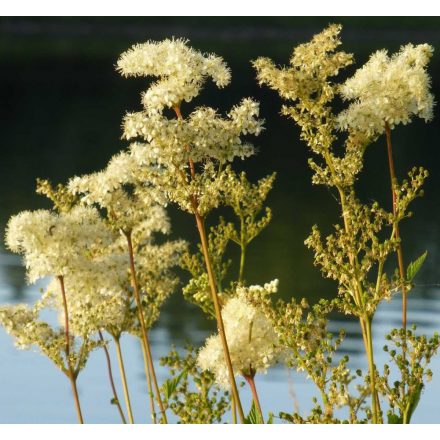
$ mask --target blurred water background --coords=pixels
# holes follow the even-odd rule
[[[269,56],[279,63],[287,63],[293,46],[308,40],[330,22],[343,23],[343,48],[355,54],[356,66],[347,70],[346,75],[365,62],[372,51],[386,47],[392,52],[408,42],[433,44],[436,51],[429,67],[434,95],[440,97],[440,18],[288,18],[0,18],[0,228],[2,232],[9,217],[22,210],[48,207],[46,200],[34,193],[36,177],[47,178],[55,183],[65,182],[69,177],[101,169],[113,154],[124,148],[120,126],[124,111],[140,109],[139,93],[146,87],[144,79],[124,79],[115,72],[114,66],[119,54],[134,43],[174,36],[189,38],[194,48],[222,55],[232,68],[232,84],[221,92],[209,84],[195,102],[226,110],[247,95],[260,101],[266,130],[257,140],[259,155],[236,165],[255,179],[277,170],[277,180],[268,201],[273,211],[273,221],[250,248],[245,278],[253,285],[279,278],[281,297],[306,297],[312,304],[322,297],[331,298],[336,292],[335,284],[322,278],[303,242],[316,222],[326,234],[338,219],[339,211],[333,194],[324,188],[311,185],[307,148],[299,139],[299,132],[292,122],[279,116],[280,100],[274,92],[258,87],[250,61],[258,56]],[[428,250],[428,259],[419,274],[409,300],[409,322],[418,324],[420,332],[430,334],[440,329],[439,249],[440,189],[439,157],[440,119],[436,108],[434,121],[428,125],[418,119],[408,127],[399,127],[392,133],[398,174],[401,178],[413,165],[426,167],[431,173],[425,187],[425,197],[414,202],[415,216],[401,225],[406,263]],[[68,381],[47,359],[31,351],[16,351],[10,337],[0,328],[0,423],[59,423],[76,422]],[[181,349],[187,339],[197,346],[215,329],[196,309],[185,303],[177,291],[166,306],[151,336],[155,360],[167,353],[172,343]],[[298,402],[301,413],[309,410],[315,390],[304,376],[277,367],[257,379],[264,411],[291,411]],[[79,390],[86,422],[94,423],[119,422],[117,410],[109,405],[111,395],[102,351],[93,352],[86,370],[79,377]],[[385,141],[381,139],[367,150],[365,167],[358,182],[359,193],[366,200],[377,200],[390,207]],[[19,258],[7,252],[2,243],[0,258],[0,303],[35,302],[41,286],[27,286]],[[136,340],[125,338],[123,344],[136,421],[148,421],[141,351]],[[434,377],[425,392],[412,421],[420,423],[438,423],[440,413],[440,357],[432,362]],[[398,297],[390,303],[381,306],[374,323],[375,349],[378,366],[384,363],[384,333],[400,325],[401,305]],[[358,323],[338,314],[331,322],[332,329],[347,328],[347,336],[340,354],[350,354],[353,370],[366,365]],[[173,235],[195,242],[197,232],[192,218],[171,208]],[[166,371],[158,367],[159,381],[165,380]],[[249,392],[243,390],[244,402],[250,402]]]

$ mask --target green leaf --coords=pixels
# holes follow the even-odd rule
[[[262,424],[262,423],[261,419],[254,402],[252,400],[252,405],[247,417],[246,416],[245,423],[248,424]]]
[[[279,414],[279,418],[282,420],[284,420],[290,423],[294,423],[294,419],[292,415],[284,412],[280,412]]]
[[[111,405],[118,405],[119,403],[117,399],[113,398],[110,400]]]
[[[171,379],[167,379],[164,383],[162,387],[162,389],[164,393],[165,398],[167,401],[171,399],[177,388],[177,387],[184,376],[185,377],[187,374],[187,369],[184,369],[180,375],[175,377]]]
[[[410,423],[411,418],[419,403],[422,391],[424,386],[421,382],[411,394],[410,399],[410,401],[407,413],[407,423]]]
[[[414,278],[422,266],[425,260],[427,255],[427,251],[424,252],[424,253],[413,262],[410,263],[407,268],[407,281],[411,282]]]
[[[390,412],[387,413],[388,424],[402,424],[403,422],[403,421],[402,417]]]

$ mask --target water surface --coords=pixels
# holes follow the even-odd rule
[[[279,279],[281,297],[306,297],[312,303],[321,297],[332,298],[336,291],[334,283],[324,279],[313,265],[312,255],[303,244],[313,224],[318,223],[325,233],[340,217],[335,195],[323,188],[311,185],[307,148],[299,139],[299,130],[279,115],[280,101],[275,93],[257,86],[250,61],[260,55],[272,57],[279,63],[287,63],[292,46],[307,40],[329,22],[340,21],[334,18],[232,19],[7,19],[0,19],[0,94],[2,104],[0,108],[0,228],[2,232],[9,216],[23,210],[50,206],[43,198],[34,194],[35,178],[40,177],[61,183],[72,176],[101,169],[125,145],[120,139],[120,123],[125,111],[139,109],[139,94],[146,86],[144,79],[124,80],[113,69],[120,52],[136,42],[175,36],[189,37],[195,47],[222,55],[232,67],[232,84],[222,92],[209,85],[195,103],[211,105],[222,110],[228,109],[243,97],[251,96],[260,101],[266,130],[256,141],[259,151],[257,156],[237,165],[255,179],[275,171],[278,178],[267,202],[273,210],[273,222],[252,244],[246,269],[246,279],[253,284]],[[439,253],[440,193],[439,150],[440,119],[436,110],[435,120],[428,125],[419,120],[392,133],[399,177],[416,164],[430,169],[424,198],[414,202],[414,217],[402,225],[405,258],[408,263],[428,249],[428,258],[417,278],[417,285],[409,299],[409,322],[418,323],[420,332],[430,334],[440,329]],[[17,351],[8,335],[0,328],[0,423],[76,422],[68,381],[47,359],[31,351]],[[393,51],[401,44],[428,42],[440,49],[440,19],[350,19],[343,19],[345,49],[355,53],[358,66],[366,61],[370,52],[385,47]],[[187,339],[200,346],[205,337],[213,331],[213,323],[205,321],[197,309],[185,304],[177,291],[167,305],[151,335],[155,360],[167,353],[172,343],[181,348]],[[278,367],[257,379],[264,411],[291,411],[297,398],[302,413],[310,409],[314,387],[305,377]],[[79,389],[86,421],[98,423],[118,422],[118,413],[108,404],[111,397],[101,350],[93,353],[86,369],[79,378]],[[358,182],[359,193],[365,201],[376,199],[390,207],[385,142],[381,139],[367,150],[365,168]],[[0,259],[0,303],[33,302],[39,297],[38,286],[26,286],[20,260],[3,249]],[[148,421],[142,358],[137,341],[125,337],[123,344],[136,421]],[[440,362],[436,357],[432,365],[434,378],[425,391],[414,418],[415,422],[439,422]],[[374,333],[377,363],[381,365],[385,360],[381,349],[386,331],[400,324],[400,302],[400,297],[380,307],[374,323]],[[367,366],[357,322],[339,315],[331,324],[334,331],[343,326],[349,331],[341,351],[350,355],[353,369]],[[173,235],[194,242],[197,232],[192,218],[171,208]],[[440,58],[436,52],[430,67],[434,95],[440,96]],[[159,380],[165,380],[166,371],[158,368]],[[243,389],[243,402],[249,403],[249,393]],[[230,258],[238,256],[231,249]]]

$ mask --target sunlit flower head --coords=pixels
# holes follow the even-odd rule
[[[311,41],[300,45],[294,48],[290,61],[290,65],[285,67],[277,67],[273,61],[262,56],[253,62],[260,85],[265,84],[279,93],[281,97],[288,100],[311,99],[314,95],[319,94],[321,99],[326,98],[323,91],[330,96],[332,95],[331,87],[322,88],[329,78],[337,75],[341,69],[352,63],[353,55],[336,50],[341,43],[339,35],[343,26],[333,24],[314,36]],[[283,108],[283,113],[287,113]]]
[[[338,120],[341,129],[351,128],[372,135],[379,135],[384,132],[386,121],[391,128],[399,124],[408,124],[415,115],[427,121],[432,120],[434,101],[433,96],[430,92],[430,77],[425,69],[433,53],[433,47],[427,44],[415,45],[409,44],[401,47],[400,51],[389,57],[387,50],[380,50],[371,55],[369,61],[341,86],[340,92],[344,100],[353,101],[348,108],[339,115]]]
[[[241,289],[236,297],[230,299],[222,310],[222,314],[233,368],[236,375],[252,376],[256,373],[265,373],[270,366],[277,361],[280,352],[278,338],[271,323],[263,313],[246,298],[250,289]],[[229,377],[219,334],[209,337],[205,345],[200,351],[198,357],[198,364],[204,370],[209,370],[214,373],[218,384],[225,388],[229,388]],[[254,285],[252,289],[255,293],[263,288]],[[270,289],[277,288],[273,283],[266,285]]]
[[[143,97],[143,102],[149,114],[160,112],[165,108],[171,108],[179,104],[183,101],[190,101],[199,94],[201,88],[207,79],[211,78],[218,87],[225,87],[230,81],[230,71],[222,58],[211,54],[204,54],[189,47],[185,39],[167,39],[160,42],[151,41],[141,44],[137,44],[121,55],[117,63],[117,69],[125,76],[152,76],[158,78],[157,82],[151,85]]]
[[[73,270],[77,270],[84,265],[88,253],[112,241],[112,234],[104,225],[97,210],[91,207],[77,206],[69,212],[58,214],[48,210],[26,211],[12,217],[9,221],[6,232],[6,244],[10,250],[23,255],[29,281],[34,283],[37,279],[47,276],[63,276]]]

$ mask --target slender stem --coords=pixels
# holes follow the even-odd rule
[[[361,316],[359,320],[366,352],[370,367],[374,369],[373,352],[371,334],[371,319],[364,320]],[[338,191],[340,198],[343,219],[345,231],[349,236],[351,233],[351,228],[348,219],[348,214],[346,204],[346,197],[343,187],[337,186]],[[356,277],[353,281],[353,287],[354,299],[358,307],[364,309],[364,299],[361,284]],[[381,415],[380,402],[375,386],[372,390],[373,413],[376,420],[381,420]],[[325,160],[333,177],[336,178],[336,173],[331,156],[327,151],[324,155]],[[359,265],[357,256],[350,253],[349,256],[350,264],[355,270],[356,273]],[[368,326],[366,321],[370,321],[370,328],[368,331]]]
[[[398,242],[397,247],[397,253],[399,272],[401,280],[402,300],[402,327],[406,332],[407,324],[407,293],[405,283],[405,279],[403,255],[402,247],[400,241],[400,234],[398,222],[396,220],[394,225],[395,229],[395,237]],[[397,181],[396,176],[392,151],[391,132],[389,124],[385,121],[385,128],[387,145],[388,161],[390,174],[393,212],[395,219],[397,215],[397,198],[395,190],[395,185]]]
[[[263,414],[259,400],[258,394],[256,388],[254,378],[255,375],[246,375],[244,376],[250,387],[252,392],[253,398],[254,403],[258,411],[260,417],[261,423],[265,424],[264,423],[264,419]]]
[[[376,377],[375,369],[373,351],[372,339],[371,322],[371,318],[365,318],[365,326],[367,333],[367,338],[368,344],[367,355],[369,367],[370,379],[370,386],[372,402],[372,409],[373,423],[376,424],[380,422],[380,418],[378,408],[378,401],[376,387],[375,382],[375,375]]]
[[[106,359],[108,373],[109,379],[113,394],[114,402],[118,409],[123,424],[126,424],[126,419],[119,400],[116,389],[113,377],[111,362],[110,356],[109,353],[107,346],[104,342],[104,339],[101,330],[99,330],[98,333],[100,340],[104,343],[103,346],[104,351]]]
[[[119,338],[114,338],[116,349],[118,361],[121,377],[122,382],[125,401],[129,420],[130,424],[134,424],[134,420],[129,393],[124,364],[123,359]]]
[[[65,322],[65,328],[66,344],[65,351],[68,370],[67,374],[71,383],[78,420],[80,424],[84,423],[77,389],[76,380],[77,376],[72,365],[70,358],[70,344],[69,323],[69,319],[67,303],[64,281],[64,276],[58,276],[58,278],[60,285],[63,303]]]
[[[240,216],[240,251],[241,249],[240,258],[239,277],[238,282],[242,284],[244,277],[244,271],[246,255],[246,241],[245,232],[245,220],[243,216]]]
[[[154,401],[154,394],[152,389],[151,376],[148,360],[148,357],[141,339],[141,345],[144,363],[145,373],[147,381],[148,390],[149,398],[150,410],[153,423],[156,424],[157,422],[155,406]]]
[[[220,302],[218,297],[217,286],[212,266],[204,223],[204,218],[199,214],[197,196],[191,195],[190,200],[194,213],[199,234],[209,282],[216,318],[218,330],[221,340],[226,363],[227,365],[232,392],[241,422],[241,423],[245,423],[245,418],[240,399],[238,389],[236,384],[228,345],[225,333],[221,311]],[[191,179],[194,180],[196,176],[195,164],[191,158],[188,159]],[[174,110],[178,119],[182,120],[183,118],[180,110],[180,106],[175,106]],[[189,146],[185,146],[186,149],[189,153]]]
[[[242,244],[240,247],[241,248],[240,261],[239,275],[238,282],[241,283],[243,282],[244,276],[244,272],[246,253],[246,246]]]
[[[326,392],[324,388],[320,388],[321,397],[324,405],[325,415],[328,417],[332,418],[333,416],[333,409],[331,405],[330,405],[327,397]]]
[[[195,217],[201,241],[202,249],[208,274],[208,278],[210,286],[211,294],[214,306],[218,329],[228,370],[232,393],[234,397],[241,422],[245,424],[245,418],[240,399],[237,386],[235,381],[233,369],[227,341],[221,311],[214,275],[211,262],[203,219],[198,212],[198,210],[195,210]]]
[[[139,290],[136,275],[133,246],[132,241],[131,232],[125,233],[129,252],[130,262],[130,266],[133,288],[138,311],[138,318],[140,322],[142,338],[141,340],[144,347],[154,387],[157,402],[161,412],[163,422],[168,423],[158,384],[153,362],[150,345],[147,332]]]
[[[231,411],[232,409],[232,418],[233,424],[237,424],[237,416],[236,405],[234,395],[232,395],[232,399],[231,400],[232,406]]]
[[[84,421],[82,415],[81,409],[78,392],[76,382],[76,378],[73,378],[70,374],[69,377],[74,397],[76,411],[77,413],[78,420],[80,424],[84,424]]]

